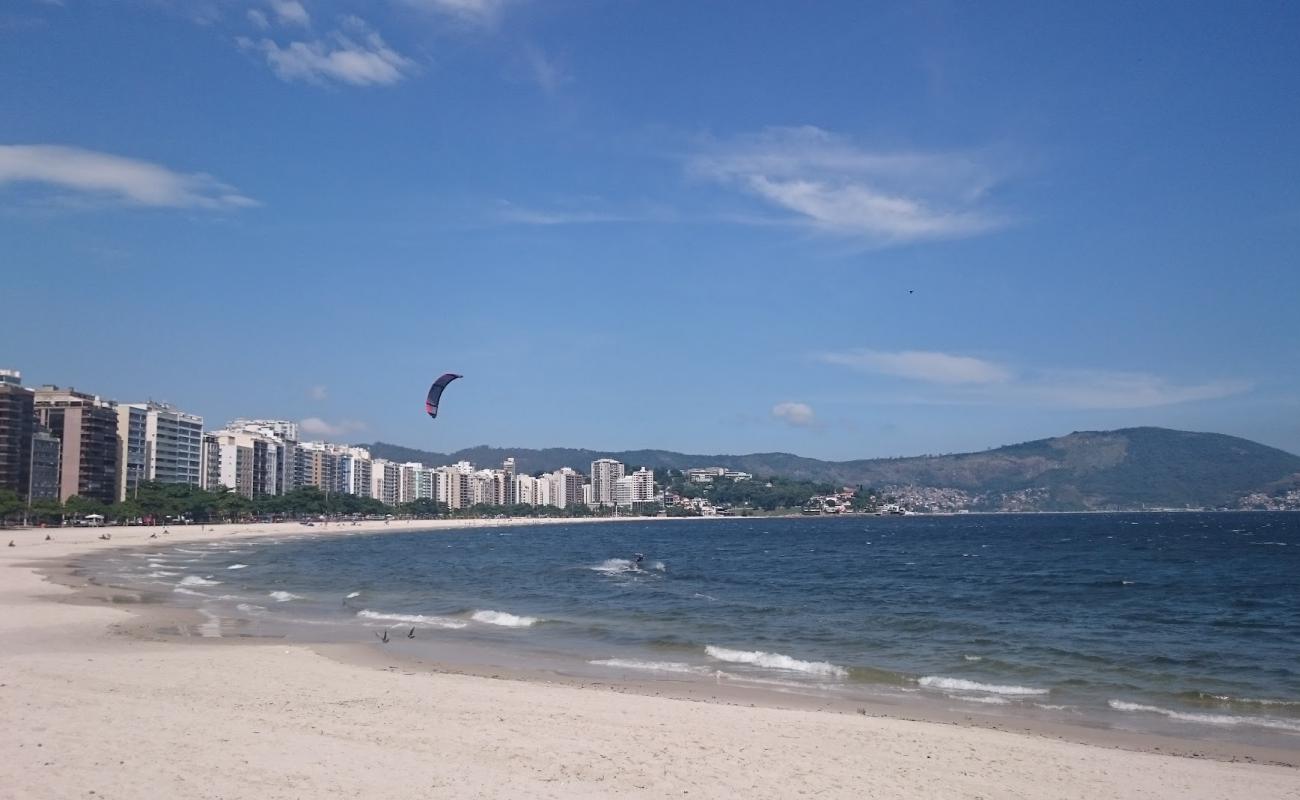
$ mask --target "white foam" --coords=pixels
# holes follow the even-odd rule
[[[535,617],[523,616],[492,610],[479,610],[471,614],[471,619],[478,622],[506,627],[529,627],[537,623],[539,619]]]
[[[594,566],[588,568],[591,570],[608,574],[618,574],[641,571],[630,559],[612,558],[604,560],[601,564]]]
[[[950,691],[967,692],[1015,696],[1035,696],[1048,694],[1050,690],[1010,685],[985,684],[963,679],[938,676],[926,676],[919,679],[918,683],[923,687]]]
[[[469,624],[462,621],[433,616],[429,616],[414,614],[404,614],[377,612],[366,609],[357,613],[358,617],[386,622],[395,623],[392,627],[403,624],[422,625],[452,629],[465,628]]]
[[[230,570],[234,570],[243,569],[249,566],[245,564],[234,564],[227,567],[226,569]]]
[[[221,621],[219,617],[205,609],[200,609],[200,613],[206,618],[205,622],[198,625],[197,629],[201,637],[208,638],[221,638],[222,634],[221,629]]]
[[[713,677],[714,671],[705,667],[679,662],[663,662],[643,661],[628,659],[611,658],[602,660],[595,660],[587,662],[593,665],[645,671],[705,675]]]
[[[203,593],[186,589],[180,586],[173,587],[173,592],[176,593],[195,596],[206,597]]]
[[[182,586],[197,586],[220,585],[221,581],[214,581],[198,576],[190,575],[181,579],[179,583]]]
[[[359,591],[355,591],[346,595],[344,599],[351,599],[359,596],[362,593]]]
[[[983,660],[983,656],[973,655],[963,655],[963,658],[967,661],[974,662],[978,662]]]
[[[278,602],[285,602],[303,598],[299,596],[285,591],[272,591],[267,595]]]
[[[1008,699],[1004,697],[996,695],[985,695],[979,696],[963,695],[947,694],[947,698],[968,702],[998,705],[1005,705],[1011,703]]]
[[[173,577],[179,574],[179,573],[168,571],[156,570],[146,574],[146,577]]]
[[[749,664],[770,669],[775,669],[842,678],[847,677],[848,672],[845,668],[825,662],[812,662],[798,660],[786,655],[759,651],[739,651],[710,645],[705,648],[706,653],[711,657],[721,661]]]
[[[263,606],[245,603],[240,603],[235,607],[239,610],[248,613],[265,612],[267,609]]]
[[[1171,719],[1188,722],[1224,726],[1254,726],[1296,733],[1300,733],[1300,723],[1265,717],[1252,717],[1216,714],[1180,712],[1159,707],[1111,699],[1108,704],[1113,710],[1140,713],[1152,713],[1162,715]]]

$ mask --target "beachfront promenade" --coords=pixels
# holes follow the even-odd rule
[[[296,645],[208,640],[180,643],[132,633],[136,615],[105,602],[66,602],[77,590],[48,582],[35,568],[107,548],[148,544],[156,528],[128,528],[103,541],[99,529],[42,530],[4,531],[0,559],[0,795],[17,798],[105,797],[109,798],[486,797],[765,797],[1300,798],[1300,769],[1119,750],[981,728],[844,714],[749,707],[627,694],[607,689],[423,672],[392,662],[351,663]],[[270,533],[353,533],[363,528],[278,526],[171,527],[167,544]],[[375,529],[463,527],[465,523],[372,523]]]

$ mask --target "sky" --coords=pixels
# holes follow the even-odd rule
[[[649,0],[7,0],[0,10],[0,367],[22,369],[25,383],[70,386],[124,402],[163,400],[203,416],[211,429],[236,416],[301,420],[306,435],[340,442],[386,441],[443,452],[480,444],[511,447],[663,448],[695,453],[787,452],[832,459],[969,451],[1083,430],[1149,425],[1236,434],[1300,454],[1300,6],[1294,3],[700,2]],[[466,375],[448,390],[436,422],[422,413],[430,380],[448,370]]]

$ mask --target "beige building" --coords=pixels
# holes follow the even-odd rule
[[[52,386],[46,386],[36,390],[34,406],[36,420],[60,441],[60,472],[58,499],[63,502],[74,495],[113,504],[118,498],[118,468],[120,461],[120,447],[117,433],[118,416],[115,404],[97,396]]]

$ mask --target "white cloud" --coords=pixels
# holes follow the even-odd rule
[[[524,58],[532,81],[548,95],[556,93],[562,85],[568,82],[570,78],[563,68],[554,60],[550,58],[539,48],[530,46],[524,49]]]
[[[318,401],[322,401],[328,398],[328,393],[327,387],[320,385],[314,385],[308,390],[308,394],[311,399]]]
[[[775,418],[783,421],[792,426],[801,427],[811,426],[815,421],[815,415],[812,407],[807,404],[798,402],[783,402],[772,406],[771,415]]]
[[[350,17],[344,20],[343,30],[334,31],[324,39],[291,42],[283,47],[267,37],[256,41],[242,37],[236,40],[242,48],[263,54],[275,74],[287,83],[298,80],[314,83],[339,82],[357,86],[390,85],[400,81],[416,69],[414,62],[389,47],[380,35],[358,18]]]
[[[537,209],[520,206],[503,200],[499,205],[498,215],[502,222],[526,225],[546,226],[594,224],[639,221],[641,217],[610,212],[578,209]]]
[[[401,0],[407,5],[426,11],[434,12],[466,22],[484,25],[494,23],[503,11],[514,0]]]
[[[790,128],[769,128],[760,133],[705,145],[687,160],[691,173],[734,188],[786,213],[785,221],[801,224],[820,231],[884,244],[968,236],[1005,226],[1005,218],[981,206],[985,194],[998,180],[992,169],[967,156],[948,154],[894,153],[865,151],[844,137],[810,126]]]
[[[1012,376],[1008,369],[995,363],[973,357],[926,351],[911,351],[889,352],[867,349],[859,349],[845,352],[823,354],[818,358],[823,362],[856,368],[865,371],[942,384],[980,384],[1006,381]]]
[[[1027,400],[1035,401],[1040,405],[1089,409],[1126,409],[1147,408],[1223,398],[1249,391],[1252,385],[1246,381],[1222,380],[1196,384],[1180,385],[1160,376],[1144,373],[1079,370],[1052,370],[1037,376],[1029,376],[1016,387],[1016,393]]]
[[[342,420],[336,423],[330,423],[318,417],[311,417],[300,420],[299,428],[302,433],[313,435],[338,437],[365,430],[367,426],[361,422],[350,420]]]
[[[1008,365],[968,356],[926,351],[888,352],[866,349],[816,355],[821,362],[933,385],[935,395],[913,399],[917,402],[928,401],[1085,409],[1140,409],[1223,398],[1249,391],[1253,387],[1247,381],[1219,380],[1184,385],[1150,373],[1073,369],[1017,370]]]
[[[257,202],[205,173],[179,173],[157,164],[74,147],[55,145],[0,145],[0,186],[9,183],[34,183],[55,186],[83,193],[106,195],[139,206],[220,209],[256,206]]]
[[[270,23],[265,13],[257,9],[249,9],[247,12],[247,17],[250,23],[259,30],[266,30],[270,27]]]
[[[303,4],[294,0],[270,0],[269,4],[281,24],[298,26],[306,28],[310,27],[311,21],[310,16]]]

